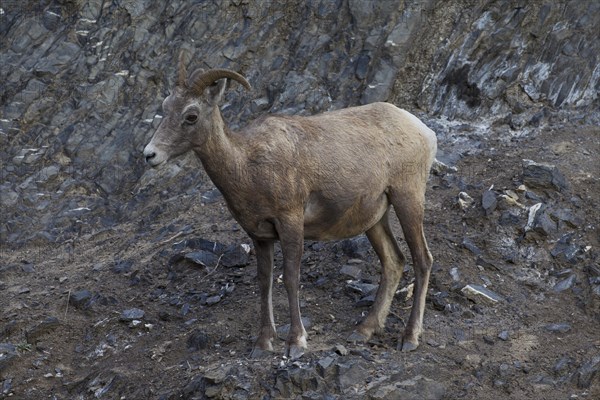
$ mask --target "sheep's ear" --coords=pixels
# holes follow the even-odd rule
[[[212,85],[208,87],[208,95],[210,104],[214,106],[218,105],[221,101],[226,90],[228,85],[228,78],[218,80]]]

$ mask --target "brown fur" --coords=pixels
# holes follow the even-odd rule
[[[436,135],[413,115],[390,104],[377,103],[330,112],[310,117],[290,116],[267,116],[234,133],[225,126],[218,105],[226,86],[225,79],[217,80],[219,85],[208,86],[201,97],[197,96],[198,86],[193,89],[179,87],[165,102],[165,118],[144,152],[149,163],[156,167],[170,158],[190,150],[197,154],[210,177],[223,195],[234,217],[253,240],[257,254],[259,284],[261,291],[261,330],[253,352],[254,357],[271,348],[275,333],[271,304],[272,288],[273,244],[276,239],[281,242],[284,258],[284,282],[290,303],[291,327],[287,342],[289,356],[299,357],[306,347],[306,333],[300,319],[298,293],[299,271],[304,239],[327,240],[346,238],[366,233],[382,263],[382,278],[372,311],[351,336],[349,340],[368,340],[375,331],[383,328],[395,290],[402,274],[404,258],[397,245],[389,226],[388,214],[392,204],[398,216],[415,265],[415,297],[410,318],[400,346],[404,350],[416,349],[421,331],[426,290],[432,261],[423,232],[424,196],[428,174],[436,152]],[[197,117],[195,123],[185,123],[190,113]],[[206,80],[209,71],[196,78]]]

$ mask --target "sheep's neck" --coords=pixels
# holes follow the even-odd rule
[[[224,122],[219,109],[215,108],[212,117],[213,118],[212,125],[214,128],[202,146],[195,148],[195,152],[199,157],[207,173],[217,188],[223,193],[237,191],[242,182],[246,168],[246,156],[243,150],[232,141],[231,134]]]

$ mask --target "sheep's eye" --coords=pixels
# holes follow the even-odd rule
[[[197,122],[198,116],[194,114],[187,114],[189,115],[185,116],[185,122],[188,124],[193,124]]]

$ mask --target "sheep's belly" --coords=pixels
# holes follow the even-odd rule
[[[378,195],[370,195],[350,200],[338,199],[336,201],[327,199],[318,194],[312,193],[304,211],[304,238],[311,240],[334,240],[352,237],[363,233],[372,227],[382,218],[389,206],[389,202],[385,192]]]

